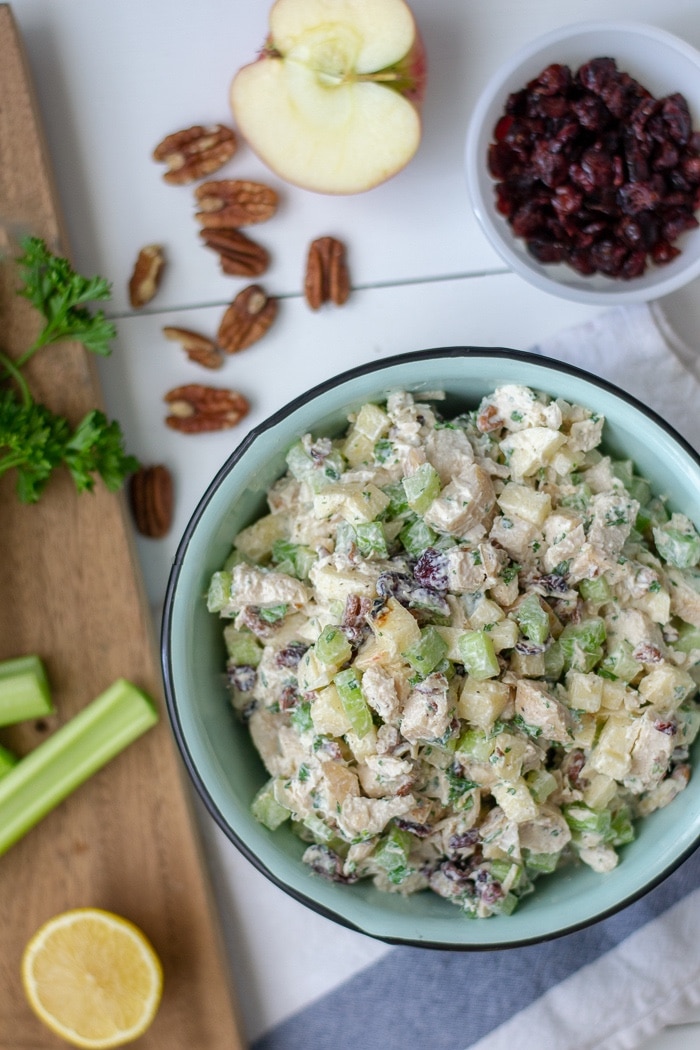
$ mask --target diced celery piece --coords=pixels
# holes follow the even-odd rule
[[[352,647],[344,632],[337,625],[327,625],[321,633],[314,646],[315,653],[321,663],[340,667],[349,660],[352,655]]]
[[[700,650],[700,627],[699,627],[684,622],[680,624],[678,640],[673,643],[673,647],[676,651],[687,653],[693,650]]]
[[[9,659],[0,662],[0,725],[7,725],[34,718],[40,718],[52,712],[53,707],[47,675],[41,659],[34,653],[26,656]]]
[[[0,853],[4,852],[79,785],[158,721],[158,712],[152,700],[142,691],[125,679],[118,679],[104,692],[27,754],[0,781]]]
[[[208,611],[213,613],[220,612],[229,605],[231,598],[232,576],[231,572],[226,570],[221,570],[216,572],[212,575],[207,594],[207,607]]]
[[[407,832],[393,826],[389,831],[380,841],[373,854],[373,858],[378,867],[382,869],[393,884],[400,884],[411,872],[408,861],[412,843],[412,836]]]
[[[371,731],[373,724],[371,711],[362,692],[360,678],[354,668],[347,668],[335,675],[334,682],[341,700],[343,708],[351,724],[354,733],[361,738]]]
[[[512,880],[510,885],[512,889],[518,888],[523,872],[522,867],[511,860],[493,859],[490,864],[490,872],[493,878],[502,884],[508,877]],[[512,872],[515,867],[516,871]]]
[[[700,559],[700,536],[691,521],[682,514],[673,514],[668,522],[652,529],[654,541],[660,557],[668,564],[678,568],[689,568],[696,565]]]
[[[387,541],[383,526],[380,521],[373,521],[355,525],[356,542],[359,553],[366,558],[376,557],[385,559],[388,555]]]
[[[307,579],[311,567],[316,559],[316,554],[312,549],[299,544],[295,544],[288,540],[281,539],[274,542],[272,548],[272,559],[276,566],[278,571],[285,572],[299,579]]]
[[[544,677],[551,680],[558,680],[564,672],[565,664],[565,655],[558,641],[554,641],[544,652]]]
[[[594,603],[602,604],[610,600],[612,596],[612,592],[605,575],[592,579],[582,579],[579,584],[579,591],[584,600],[590,601]]]
[[[485,730],[476,728],[471,728],[464,731],[457,742],[456,753],[470,757],[479,762],[487,762],[495,748],[495,736]]]
[[[405,550],[411,555],[417,557],[421,555],[428,547],[432,546],[437,538],[437,533],[431,528],[420,518],[416,518],[404,527],[399,534],[399,538]]]
[[[426,462],[421,465],[414,474],[404,478],[402,482],[408,504],[413,511],[418,514],[424,514],[432,502],[439,494],[441,490],[440,476],[432,465]]]
[[[421,629],[419,640],[402,654],[409,664],[420,674],[426,676],[432,672],[444,659],[448,650],[448,645],[433,624]]]
[[[592,832],[605,837],[609,833],[612,821],[610,811],[606,809],[595,810],[582,803],[575,802],[562,806],[562,813],[571,830],[575,832]]]
[[[382,490],[389,499],[389,503],[385,510],[384,515],[387,520],[405,516],[409,514],[410,510],[404,487],[401,481],[397,481],[383,487]]]
[[[621,481],[632,498],[638,501],[642,506],[650,500],[651,496],[651,487],[649,482],[635,473],[634,468],[634,463],[630,460],[624,460],[611,462],[612,473]]]
[[[533,798],[537,804],[543,803],[558,786],[557,780],[552,773],[544,769],[533,769],[526,774],[524,779]]]
[[[508,892],[504,897],[497,899],[490,903],[489,908],[492,915],[511,915],[519,903],[519,897],[514,893]]]
[[[303,825],[311,834],[315,842],[319,844],[329,844],[333,840],[335,833],[321,818],[312,813],[303,819]]]
[[[567,668],[586,672],[591,671],[601,659],[603,655],[603,647],[606,637],[605,623],[601,617],[592,617],[575,624],[567,624],[557,640],[565,659],[565,664]]]
[[[636,519],[635,526],[638,530],[643,531],[655,526],[660,526],[669,520],[670,515],[665,504],[661,498],[657,497],[653,497],[648,503],[641,507]]]
[[[600,672],[615,679],[628,682],[635,678],[640,671],[641,667],[640,663],[634,659],[632,646],[627,640],[622,640],[616,647],[605,656],[600,665]]]
[[[329,453],[318,460],[313,459],[307,452],[302,442],[297,442],[289,451],[286,458],[287,465],[291,473],[297,480],[306,482],[314,492],[319,491],[325,485],[338,480],[341,476],[346,466],[346,461],[340,452],[336,449],[332,449]]]
[[[290,817],[290,811],[278,802],[274,793],[274,780],[271,779],[258,791],[251,804],[251,811],[256,820],[270,830],[275,830]]]
[[[492,639],[486,631],[468,631],[459,636],[457,644],[465,669],[471,677],[477,680],[484,680],[497,676],[500,672],[500,666],[495,651]]]
[[[257,667],[260,662],[263,650],[257,638],[251,632],[237,629],[230,623],[224,630],[223,635],[228,658],[236,666],[248,666]]]
[[[623,806],[612,814],[610,828],[606,836],[606,841],[615,847],[627,844],[635,840],[636,834],[628,807]]]
[[[540,645],[544,643],[550,634],[550,626],[548,613],[543,607],[536,593],[531,593],[519,603],[513,614],[516,621],[525,637],[534,643]]]
[[[555,871],[561,856],[560,852],[548,853],[534,853],[529,851],[525,851],[525,862],[526,870],[534,875],[541,874],[549,874]]]
[[[8,748],[0,744],[0,779],[13,768],[20,760],[18,756]]]

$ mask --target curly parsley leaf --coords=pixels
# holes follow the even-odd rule
[[[110,299],[111,285],[103,277],[86,278],[76,273],[67,259],[52,254],[40,238],[28,237],[21,242],[23,253],[18,262],[22,283],[17,293],[29,300],[44,318],[45,324],[34,345],[19,361],[23,365],[36,349],[62,340],[71,339],[81,342],[86,349],[101,356],[110,354],[110,345],[116,334],[115,327],[100,310],[93,312],[87,309],[87,304]]]
[[[101,277],[85,278],[75,273],[67,260],[51,254],[42,240],[28,237],[22,243],[23,254],[18,261],[23,284],[17,291],[41,313],[45,323],[40,335],[30,348],[13,361],[0,351],[0,436],[0,476],[13,468],[17,473],[17,495],[23,503],[34,503],[39,499],[55,469],[63,465],[69,470],[78,492],[91,491],[98,476],[110,491],[116,491],[139,466],[138,460],[125,452],[123,434],[117,421],[110,422],[100,410],[89,411],[74,429],[67,420],[33,398],[22,368],[38,349],[65,339],[78,340],[89,351],[108,356],[116,330],[101,311],[91,312],[85,304],[110,298],[110,284]]]

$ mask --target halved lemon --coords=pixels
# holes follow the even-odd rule
[[[156,952],[142,931],[128,920],[111,912],[95,908],[78,908],[56,915],[41,926],[28,943],[22,957],[22,981],[30,1005],[38,1017],[56,1034],[76,1046],[93,1050],[120,1046],[142,1035],[154,1019],[162,995],[162,967]]]

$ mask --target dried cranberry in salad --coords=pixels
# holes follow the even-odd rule
[[[488,154],[488,168],[495,181],[496,206],[518,238],[523,238],[530,254],[541,264],[565,263],[585,277],[598,273],[624,281],[642,275],[649,266],[668,263],[680,254],[679,237],[699,225],[695,213],[700,204],[700,132],[694,130],[687,100],[678,92],[658,99],[629,74],[619,69],[614,58],[596,57],[574,72],[565,64],[551,64],[519,91],[511,93],[495,128]]]

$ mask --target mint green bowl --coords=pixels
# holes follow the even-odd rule
[[[189,773],[210,814],[236,846],[266,877],[293,897],[336,922],[388,942],[446,949],[504,948],[549,939],[593,923],[631,903],[670,874],[700,844],[700,777],[695,777],[670,806],[644,819],[634,842],[622,848],[619,867],[604,875],[581,866],[545,877],[512,915],[472,921],[465,918],[458,908],[428,891],[407,898],[378,891],[368,882],[342,886],[317,877],[300,861],[304,846],[285,826],[272,833],[252,819],[249,804],[267,776],[245,729],[231,712],[223,680],[224,655],[220,620],[207,611],[204,598],[210,577],[229,555],[233,536],[264,510],[266,489],[285,471],[285,452],[304,432],[333,435],[344,430],[347,413],[368,400],[383,400],[391,390],[405,389],[419,393],[444,389],[450,398],[446,411],[476,407],[481,397],[502,383],[518,383],[585,405],[606,416],[606,449],[619,457],[632,458],[658,494],[667,495],[670,506],[700,523],[700,458],[667,424],[626,393],[580,370],[525,353],[503,349],[453,347],[405,354],[351,370],[318,386],[285,407],[249,434],[210,483],[180,542],[168,584],[162,627],[162,661],[167,704],[173,730]],[[700,758],[700,747],[695,746],[694,763]]]

